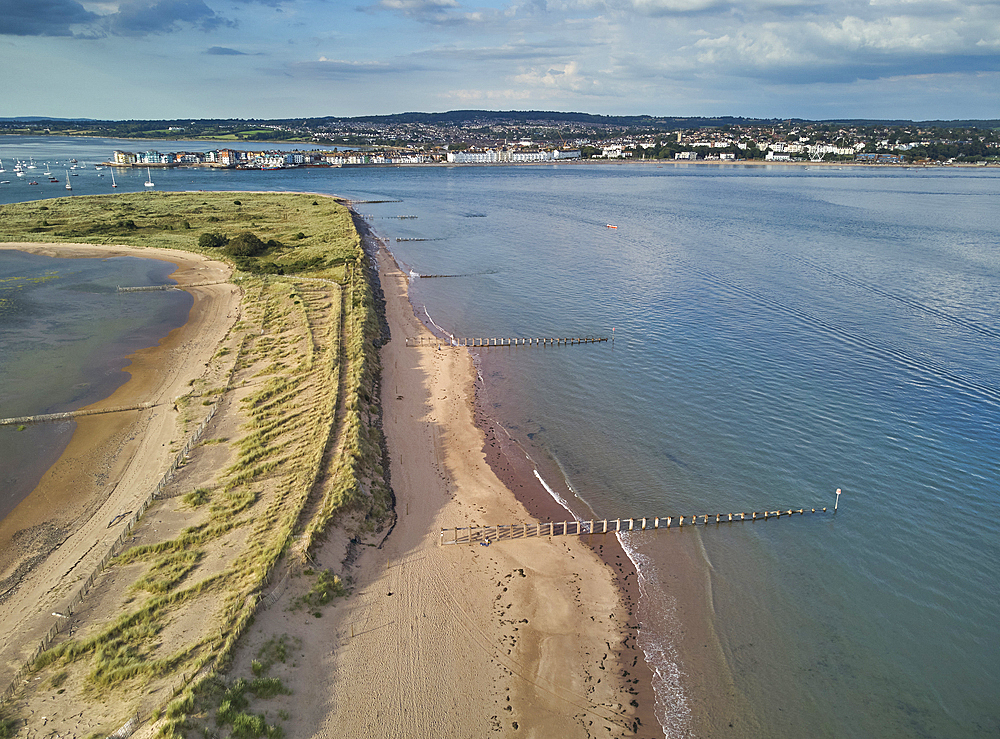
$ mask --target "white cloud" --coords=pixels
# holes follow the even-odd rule
[[[459,89],[461,90],[451,90],[439,94],[438,97],[443,100],[459,102],[463,107],[471,104],[482,105],[498,101],[521,101],[533,99],[533,93],[527,90],[504,89],[500,90]]]
[[[729,0],[630,0],[629,4],[634,11],[640,14],[654,16],[684,13],[704,12],[710,9],[730,5]]]

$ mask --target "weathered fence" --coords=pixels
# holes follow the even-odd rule
[[[439,544],[473,543],[547,536],[603,534],[631,531],[669,529],[673,524],[677,527],[748,521],[764,521],[798,514],[826,512],[826,507],[820,509],[810,508],[770,510],[734,513],[702,514],[675,516],[596,520],[584,521],[543,522],[459,527],[441,529]],[[446,538],[448,534],[452,535],[451,541]]]
[[[457,337],[444,339],[424,336],[420,337],[406,337],[404,346],[426,346],[445,345],[471,347],[539,346],[546,346],[569,345],[597,343],[610,341],[607,337],[548,338],[503,337],[473,338]]]

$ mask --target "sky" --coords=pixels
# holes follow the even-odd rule
[[[1000,0],[359,0],[0,0],[0,115],[111,119],[266,118],[369,115],[466,109],[571,111],[615,115],[910,119],[1000,118]]]

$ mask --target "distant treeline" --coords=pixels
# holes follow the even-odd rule
[[[346,143],[371,143],[371,132],[389,126],[440,126],[443,144],[458,130],[475,131],[491,126],[532,129],[537,133],[549,129],[553,136],[563,132],[603,134],[631,132],[671,132],[680,130],[767,127],[784,129],[812,126],[885,129],[907,127],[944,130],[1000,130],[1000,120],[975,120],[927,121],[844,119],[813,121],[802,119],[762,119],[733,116],[708,117],[608,116],[576,112],[458,110],[439,113],[410,112],[389,115],[345,117],[332,116],[276,119],[195,119],[106,121],[87,119],[61,119],[38,117],[0,118],[0,132],[31,134],[94,135],[123,138],[176,139],[210,138],[218,140],[267,141],[293,141],[310,140],[313,134],[337,135]],[[362,131],[370,125],[372,131]]]

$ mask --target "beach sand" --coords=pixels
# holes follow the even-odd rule
[[[530,737],[663,736],[654,716],[649,672],[636,645],[635,574],[614,538],[551,537],[495,542],[490,546],[443,545],[441,529],[469,525],[526,522],[567,518],[545,495],[527,507],[510,490],[531,484],[531,470],[510,463],[517,454],[476,425],[474,363],[465,348],[406,347],[406,336],[428,335],[406,297],[407,280],[384,249],[378,260],[392,339],[382,349],[382,424],[388,445],[397,519],[390,533],[359,535],[350,520],[330,532],[323,547],[313,555],[316,568],[330,568],[350,579],[351,593],[317,613],[291,607],[311,581],[295,576],[276,602],[261,607],[233,661],[230,677],[248,676],[260,646],[278,637],[296,644],[294,659],[272,670],[292,692],[267,702],[289,738],[321,736],[526,736]],[[4,552],[18,555],[4,562],[4,575],[28,564],[0,604],[0,659],[10,672],[17,668],[119,533],[107,523],[144,499],[171,461],[170,440],[177,438],[173,401],[201,371],[238,315],[239,293],[231,283],[190,288],[196,299],[189,321],[154,348],[137,353],[129,369],[133,379],[100,405],[113,406],[150,399],[159,404],[149,411],[83,418],[65,454],[0,530]],[[33,252],[83,256],[134,255],[167,259],[180,267],[172,276],[182,284],[226,279],[229,268],[182,252],[28,245]],[[146,736],[156,725],[147,723],[135,736]],[[16,547],[34,535],[35,547]]]
[[[284,637],[297,646],[294,665],[277,665],[271,670],[293,693],[273,700],[269,712],[284,711],[291,718],[281,723],[288,737],[380,736],[403,737],[500,735],[534,737],[663,736],[652,717],[651,693],[636,677],[644,666],[630,630],[629,604],[617,587],[615,573],[577,537],[533,538],[493,543],[489,546],[443,544],[441,528],[535,520],[487,464],[487,439],[474,422],[476,368],[465,348],[406,347],[406,336],[430,335],[415,316],[406,294],[407,280],[384,249],[379,252],[379,267],[392,339],[381,349],[383,425],[391,457],[391,478],[398,520],[390,534],[349,543],[350,533],[332,532],[314,564],[342,573],[352,584],[352,593],[324,610],[320,619],[304,610],[291,610],[296,585],[274,606],[261,610],[234,663],[233,676],[250,675],[251,661],[267,641]]]
[[[153,347],[134,353],[126,370],[132,377],[111,396],[87,408],[113,407],[148,402],[156,403],[152,409],[81,417],[68,447],[36,487],[0,525],[0,677],[5,681],[20,667],[70,599],[121,532],[107,524],[118,515],[136,509],[154,487],[174,457],[169,445],[176,432],[175,399],[187,392],[191,379],[200,377],[218,345],[238,316],[239,290],[228,281],[231,267],[195,254],[173,250],[76,244],[12,244],[0,247],[65,258],[99,258],[133,256],[163,260],[178,266],[170,276],[195,297],[187,322]]]

